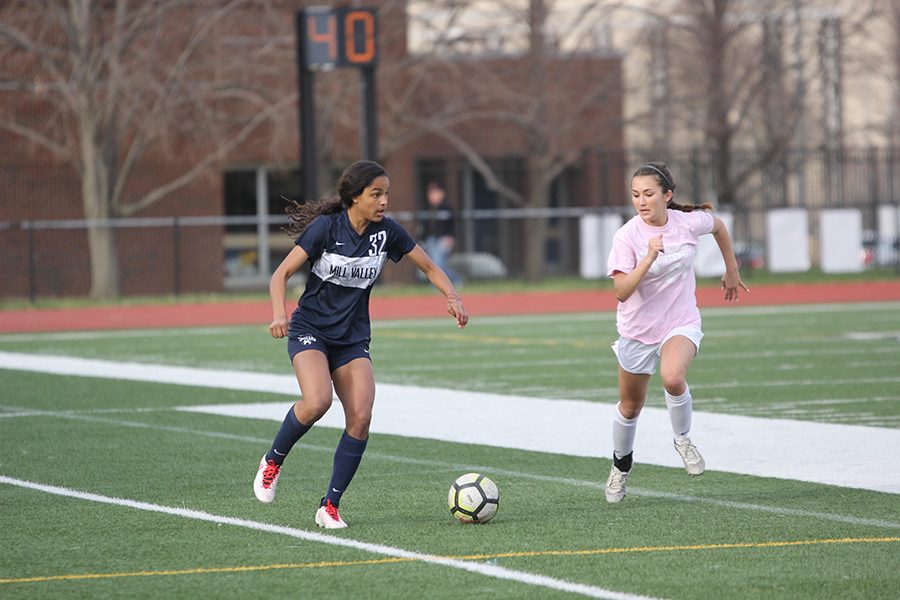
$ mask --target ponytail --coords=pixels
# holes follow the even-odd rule
[[[691,212],[695,210],[713,210],[713,205],[710,203],[704,203],[699,205],[691,204],[680,204],[673,201],[675,200],[670,200],[667,204],[666,208],[685,212]]]
[[[289,205],[284,209],[290,220],[290,222],[287,227],[282,228],[286,233],[292,237],[298,236],[309,224],[313,219],[320,215],[337,213],[344,210],[344,204],[339,198],[322,198],[317,201],[302,203],[295,200],[288,200]]]

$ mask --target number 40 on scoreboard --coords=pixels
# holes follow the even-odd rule
[[[353,8],[347,7],[335,8],[321,7],[309,7],[302,11],[302,18],[298,24],[300,39],[303,44],[304,68],[311,70],[329,70],[336,67],[348,66],[363,67],[375,66],[377,58],[376,31],[376,10],[371,8]]]

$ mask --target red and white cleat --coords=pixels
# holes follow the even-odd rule
[[[329,500],[325,500],[325,503],[317,511],[315,517],[316,524],[327,529],[334,529],[345,528],[349,525],[339,516],[338,507],[334,506]]]
[[[265,503],[270,503],[274,501],[279,476],[281,467],[271,460],[266,461],[266,455],[264,454],[259,464],[258,470],[253,485],[254,494],[259,501]]]

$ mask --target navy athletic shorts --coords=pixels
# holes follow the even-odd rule
[[[288,339],[288,354],[292,363],[296,354],[308,350],[319,350],[326,355],[329,365],[329,371],[333,372],[342,366],[358,358],[365,358],[371,360],[368,340],[352,344],[334,344],[326,342],[314,334],[306,333],[290,333]]]

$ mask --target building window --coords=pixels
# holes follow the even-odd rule
[[[224,173],[224,205],[226,220],[226,229],[224,238],[225,284],[227,289],[253,288],[264,286],[275,267],[293,246],[293,241],[281,229],[286,225],[285,208],[289,200],[298,198],[302,189],[302,179],[299,169],[258,168],[231,169]]]

